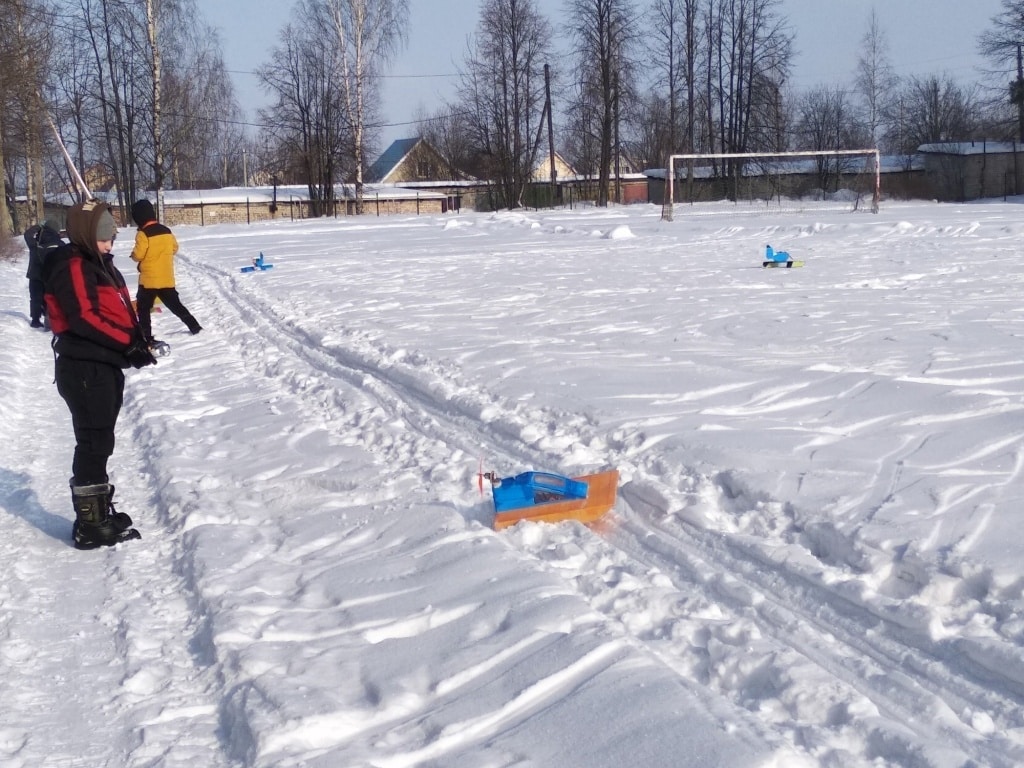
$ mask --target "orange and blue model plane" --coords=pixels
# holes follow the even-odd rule
[[[522,521],[549,522],[575,520],[588,524],[596,521],[612,508],[615,502],[619,474],[617,470],[608,470],[599,473],[570,477],[544,472],[525,472],[513,477],[499,478],[492,473],[480,473],[480,486],[485,478],[492,483],[492,494],[495,508],[494,529],[499,530]]]

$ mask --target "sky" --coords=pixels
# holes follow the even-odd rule
[[[1002,7],[1000,0],[889,0],[874,3],[851,0],[782,0],[780,8],[796,34],[796,56],[792,85],[795,89],[849,81],[856,65],[861,39],[867,29],[870,12],[873,7],[886,34],[892,64],[899,75],[948,74],[964,82],[976,81],[985,62],[976,55],[976,39]],[[480,0],[410,0],[409,45],[395,60],[384,89],[385,141],[408,137],[419,111],[429,113],[444,99],[453,97],[459,67],[478,20]],[[222,31],[227,68],[232,71],[243,107],[267,103],[251,72],[268,59],[267,53],[277,42],[279,30],[288,22],[295,0],[218,0],[201,6],[210,24]],[[539,6],[557,26],[564,0],[540,0]]]
[[[79,552],[70,545],[72,425],[54,384],[49,334],[30,328],[24,257],[0,262],[0,563],[0,764],[7,768],[500,768],[539,766],[567,768],[1013,768],[1024,765],[1024,327],[1021,198],[964,205],[884,202],[878,214],[809,207],[784,211],[719,203],[682,207],[665,223],[656,206],[330,219],[176,228],[178,294],[205,329],[196,337],[168,312],[153,315],[153,329],[172,349],[155,367],[129,371],[110,474],[119,511],[131,514],[143,538],[111,549]],[[621,473],[614,507],[598,525],[524,523],[494,532],[492,502],[476,483],[481,467],[505,477],[529,470]],[[802,268],[762,269],[767,244],[804,262]],[[130,229],[114,256],[134,288]],[[273,270],[241,273],[260,252]]]

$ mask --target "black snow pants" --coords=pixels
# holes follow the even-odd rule
[[[182,303],[177,292],[176,288],[162,288],[156,289],[139,286],[136,301],[140,327],[146,339],[152,339],[151,322],[151,311],[155,301],[158,297],[164,305],[187,326],[191,333],[197,333],[201,326]]]
[[[123,370],[109,364],[58,356],[56,363],[56,382],[58,390],[70,410],[76,443],[73,462],[73,485],[82,486],[108,482],[107,461],[113,452],[115,440],[114,430],[123,401],[125,377]]]
[[[40,322],[45,312],[44,294],[45,288],[45,284],[43,280],[39,279],[29,278],[29,285],[30,309],[30,317],[33,322]]]

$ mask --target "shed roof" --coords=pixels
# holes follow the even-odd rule
[[[274,188],[270,186],[255,186],[197,190],[167,190],[163,192],[165,204],[174,206],[191,205],[270,203],[274,201]],[[426,190],[408,189],[392,184],[363,184],[364,201],[375,197],[391,200],[446,199],[445,193]],[[278,185],[276,189],[277,204],[285,204],[291,200],[305,202],[310,199],[308,187],[304,185]],[[335,195],[339,201],[356,200],[355,184],[335,184]],[[112,204],[117,204],[116,191],[94,193],[96,197]],[[71,205],[76,201],[66,193],[51,200],[66,205]],[[154,193],[150,191],[144,194],[152,200]]]
[[[975,155],[980,154],[1000,154],[1024,151],[1024,146],[1019,142],[977,140],[973,141],[929,143],[921,145],[918,149],[918,153],[929,154]]]
[[[812,174],[818,171],[817,160],[810,158],[774,158],[744,163],[744,176],[754,176],[766,173],[783,174]],[[919,156],[893,155],[880,155],[880,170],[881,174],[903,172],[909,170],[921,170],[924,164]],[[873,166],[869,158],[851,155],[840,163],[844,174],[859,172],[873,172]],[[715,178],[716,170],[706,159],[694,168],[695,179]],[[649,178],[665,179],[668,175],[666,168],[645,169],[642,174]],[[675,168],[677,177],[685,177],[687,170],[682,163]]]

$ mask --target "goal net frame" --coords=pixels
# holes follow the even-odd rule
[[[672,221],[674,204],[677,161],[710,161],[735,159],[754,160],[767,160],[771,159],[790,160],[814,158],[835,158],[839,160],[845,157],[863,156],[873,161],[873,184],[871,206],[871,213],[878,213],[881,193],[881,170],[880,153],[877,148],[867,149],[790,151],[784,152],[713,153],[675,154],[669,155],[666,180],[666,195],[663,203],[662,220]]]

